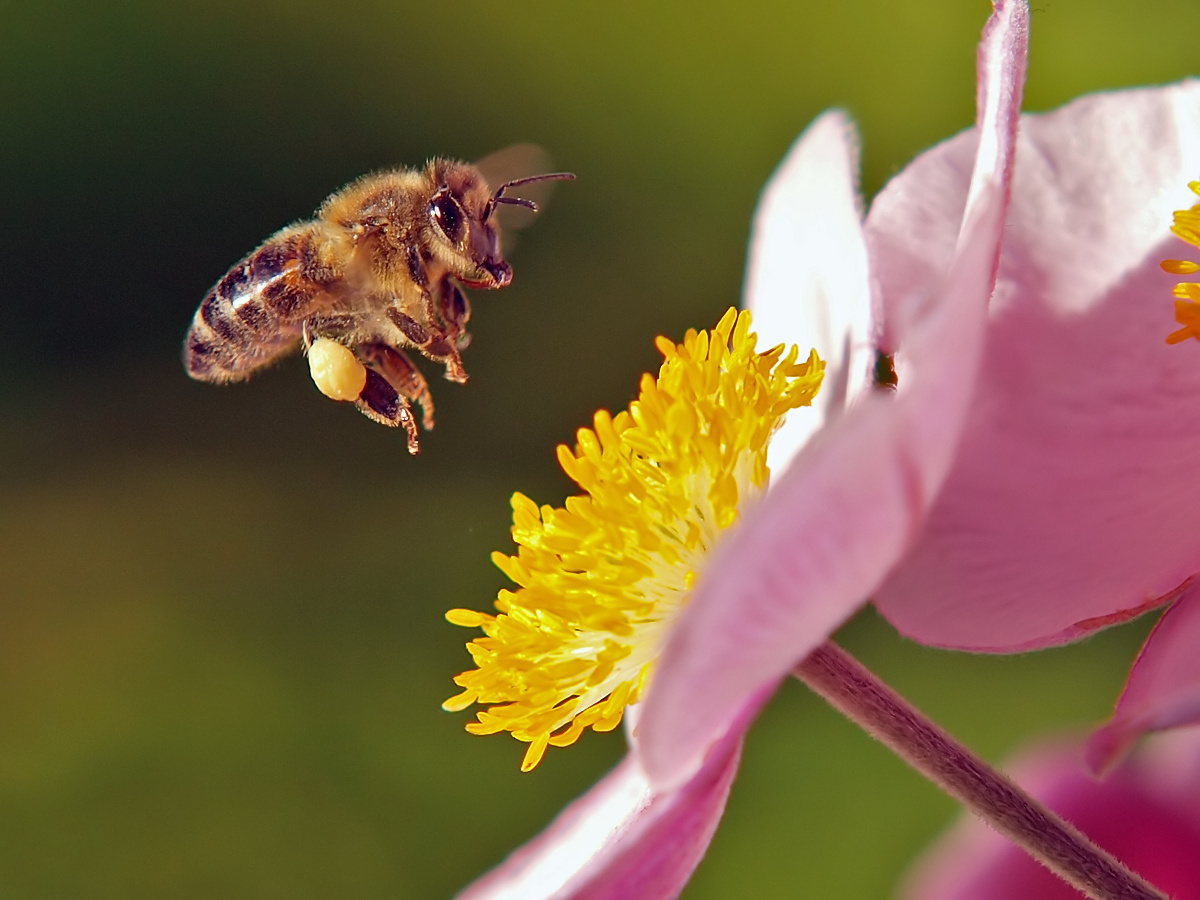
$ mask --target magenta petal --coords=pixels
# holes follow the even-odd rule
[[[1045,747],[1028,755],[1010,770],[1020,785],[1077,826],[1100,845],[1177,900],[1200,900],[1200,732],[1170,736],[1116,771],[1107,781],[1097,782],[1082,771],[1079,749],[1072,746]],[[1080,895],[978,819],[963,820],[918,863],[899,896],[905,900],[1076,900]]]
[[[871,304],[867,256],[857,184],[858,144],[852,124],[841,111],[824,113],[801,134],[766,186],[754,218],[744,295],[762,350],[782,343],[815,349],[827,366],[825,381],[814,406],[793,410],[770,444],[768,465],[779,471],[828,417],[837,413],[868,384],[871,357],[869,335]]]
[[[1170,87],[1090,96],[1048,115],[1023,117],[1010,212],[980,377],[957,458],[917,544],[874,596],[882,613],[906,635],[924,643],[982,651],[1009,651],[1065,642],[1163,603],[1200,568],[1200,530],[1195,528],[1200,482],[1192,475],[1200,450],[1200,344],[1167,345],[1163,339],[1173,329],[1171,288],[1177,278],[1159,270],[1160,259],[1186,254],[1187,246],[1170,235],[1171,212],[1194,202],[1186,183],[1200,176],[1200,81]],[[952,230],[943,222],[965,195],[964,171],[973,156],[974,137],[968,133],[924,155],[885,189],[867,218],[872,261],[895,276],[883,284],[889,334],[900,333],[914,314],[904,286],[924,283],[950,251]]]
[[[732,735],[715,747],[695,776],[673,791],[655,793],[633,753],[581,798],[566,808],[545,831],[512,854],[504,863],[459,894],[460,900],[583,900],[676,898],[703,856],[720,819],[740,760],[741,737]]]
[[[1111,722],[1095,732],[1087,744],[1087,761],[1098,772],[1106,770],[1119,759],[1137,738],[1150,731],[1200,723],[1200,588],[1191,585],[1157,623],[1134,665]]]
[[[1003,226],[1027,35],[1027,10],[1023,3],[1001,3],[989,24],[980,53],[980,69],[986,97],[980,112],[981,149],[955,258],[907,341],[912,373],[895,397],[872,394],[815,434],[763,500],[716,551],[664,649],[645,703],[638,749],[653,783],[667,788],[687,777],[755,691],[778,680],[863,602],[910,542],[951,461],[974,378]]]

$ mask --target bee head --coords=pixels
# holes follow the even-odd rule
[[[532,200],[505,196],[507,189],[533,182],[574,179],[570,173],[545,174],[506,182],[492,192],[476,168],[468,164],[441,161],[434,166],[437,187],[429,201],[428,214],[434,237],[434,249],[449,268],[469,287],[491,289],[504,287],[512,281],[512,270],[502,253],[498,226],[494,214],[499,205],[507,204],[522,206],[536,212],[538,207]]]

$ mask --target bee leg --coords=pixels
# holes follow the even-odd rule
[[[394,408],[398,415],[406,415],[411,426],[391,416],[386,424],[404,424],[409,430],[410,452],[416,441],[416,428],[412,408],[415,403],[422,408],[422,427],[427,431],[434,427],[434,408],[430,391],[423,375],[402,352],[384,343],[375,342],[356,345],[355,353],[367,367],[368,379],[358,402],[359,409],[378,422],[378,415],[387,415],[387,411]]]
[[[434,407],[430,391],[424,377],[403,352],[385,343],[371,343],[359,346],[358,352],[366,365],[383,376],[410,404],[418,404],[422,410],[422,427],[427,431],[434,428]]]
[[[428,326],[419,322],[393,305],[386,310],[386,315],[406,339],[430,360],[445,363],[445,379],[460,383],[468,381],[468,376],[463,367],[456,342],[441,325],[435,314],[432,297],[426,295],[425,302],[427,312]]]
[[[402,426],[407,434],[407,449],[410,454],[415,455],[419,454],[419,442],[417,429],[411,408],[407,402],[385,379],[372,369],[368,368],[366,382],[355,405],[366,416],[377,423],[393,427]]]
[[[437,298],[437,311],[447,330],[447,338],[460,351],[466,349],[471,339],[466,327],[470,317],[470,307],[466,297],[460,287],[449,275],[442,280]]]
[[[446,286],[454,284],[447,275],[438,286],[438,301],[435,303],[428,271],[419,249],[414,243],[409,250],[407,261],[409,275],[412,281],[422,292],[423,324],[393,306],[387,309],[387,314],[403,335],[429,359],[445,363],[445,379],[462,384],[468,379],[458,351],[467,345],[461,340],[465,332],[462,328],[469,316],[469,307],[460,291],[447,297]],[[442,315],[443,309],[449,309],[458,328]]]

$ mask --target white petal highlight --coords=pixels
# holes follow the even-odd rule
[[[768,466],[779,472],[824,420],[837,414],[869,384],[871,360],[870,333],[870,292],[867,257],[857,185],[858,144],[853,125],[844,113],[832,110],[819,117],[801,134],[767,184],[754,217],[745,287],[745,305],[751,310],[762,349],[783,343],[815,348],[827,365],[825,382],[814,408],[792,411],[769,449]]]
[[[978,157],[953,259],[909,337],[911,374],[893,399],[874,392],[815,434],[761,503],[718,548],[664,650],[645,701],[638,751],[653,782],[664,790],[690,776],[711,746],[730,728],[747,697],[778,680],[867,599],[911,541],[950,466],[972,394],[1004,226],[1028,36],[1028,10],[1024,3],[1000,2],[986,29],[980,51],[980,143],[993,149]]]

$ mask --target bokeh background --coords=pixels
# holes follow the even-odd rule
[[[487,607],[504,580],[487,555],[507,547],[511,491],[557,504],[570,490],[552,455],[598,407],[622,408],[656,358],[651,338],[709,325],[739,294],[749,220],[760,188],[796,134],[823,108],[844,105],[860,123],[867,197],[920,149],[972,123],[975,42],[990,7],[980,0],[648,4],[629,0],[486,2],[42,0],[0,4],[0,310],[0,894],[16,897],[444,897],[499,860],[610,767],[624,749],[620,733],[586,738],[522,776],[517,741],[466,735],[467,716],[441,712],[471,635],[442,621],[449,606]],[[439,424],[410,459],[399,436],[318,395],[296,359],[247,384],[223,389],[189,382],[179,364],[179,344],[199,298],[228,267],[279,226],[309,214],[326,194],[362,172],[443,154],[469,159],[524,140],[540,143],[577,175],[515,252],[516,283],[500,294],[475,294],[469,385],[433,381]],[[797,685],[786,685],[752,732],[725,822],[685,896],[884,898],[913,855],[956,814],[953,804]],[[843,632],[843,642],[966,741],[993,760],[1047,727],[1083,727],[1104,717],[1148,623],[1138,623],[1069,649],[1000,660],[935,652],[905,643],[868,611]],[[1191,0],[1043,0],[1035,4],[1027,109],[1049,109],[1087,91],[1178,79],[1193,71],[1200,10]]]

